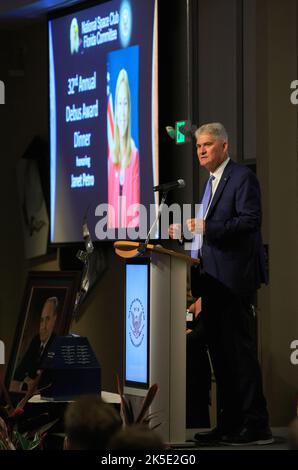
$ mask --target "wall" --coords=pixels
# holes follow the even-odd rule
[[[258,165],[262,185],[265,195],[265,226],[266,238],[269,244],[270,276],[270,285],[262,291],[260,298],[261,304],[260,328],[262,340],[262,358],[263,372],[270,409],[272,423],[276,425],[286,425],[295,413],[298,393],[297,374],[297,366],[290,365],[290,342],[298,337],[298,307],[297,290],[298,270],[297,266],[298,242],[298,219],[297,194],[298,190],[297,167],[297,107],[290,104],[290,82],[297,78],[297,2],[290,0],[283,2],[275,0],[257,2],[257,52],[258,111],[257,116]]]
[[[0,275],[0,337],[5,341],[7,358],[9,355],[26,278],[26,270],[30,267],[25,260],[22,239],[20,235],[22,231],[17,184],[16,165],[32,139],[37,134],[44,137],[47,133],[46,106],[47,101],[46,90],[43,79],[46,73],[46,65],[45,44],[46,38],[44,26],[39,23],[28,24],[10,23],[1,25],[0,39],[1,43],[0,56],[0,74],[6,88],[6,103],[0,107],[1,176],[0,194],[1,208],[1,225],[0,240],[1,252]]]
[[[262,288],[259,294],[258,319],[259,323],[259,354],[272,425],[286,425],[295,413],[298,390],[296,367],[290,364],[290,342],[298,336],[297,263],[297,224],[298,220],[297,201],[298,186],[297,171],[297,108],[290,103],[290,82],[297,78],[297,2],[293,0],[245,0],[241,1],[199,0],[198,5],[198,15],[193,22],[198,24],[198,33],[194,40],[198,43],[197,77],[198,87],[198,109],[196,119],[199,123],[215,120],[224,122],[229,132],[231,143],[231,157],[243,162],[246,158],[248,162],[255,160],[263,198],[263,230],[264,242],[269,245],[270,286]],[[200,171],[198,179],[201,183],[204,178]]]

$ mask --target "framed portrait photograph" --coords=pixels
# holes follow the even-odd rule
[[[31,382],[36,376],[55,336],[68,334],[73,313],[76,295],[78,290],[81,272],[33,271],[29,272],[20,313],[6,375],[6,384],[10,392],[21,392],[26,391]]]

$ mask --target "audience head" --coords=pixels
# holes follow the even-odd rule
[[[65,439],[64,448],[67,450],[105,450],[113,434],[121,428],[122,424],[120,416],[112,405],[103,402],[101,398],[97,396],[90,395],[81,397],[67,408],[65,415]]]

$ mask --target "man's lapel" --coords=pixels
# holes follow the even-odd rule
[[[208,211],[207,218],[208,219],[213,209],[217,203],[222,193],[222,192],[230,177],[230,176],[234,162],[231,159],[226,166],[223,173],[212,200],[210,207]]]

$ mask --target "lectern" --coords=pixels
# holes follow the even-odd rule
[[[185,324],[187,263],[196,264],[200,262],[182,253],[149,244],[142,250],[142,244],[137,242],[117,241],[114,245],[116,254],[125,259],[126,264],[125,299],[125,342],[124,365],[124,390],[127,395],[136,396],[144,396],[150,384],[157,383],[159,387],[159,391],[153,402],[150,412],[158,413],[158,420],[162,423],[158,430],[166,442],[185,442],[186,376],[186,341]]]

